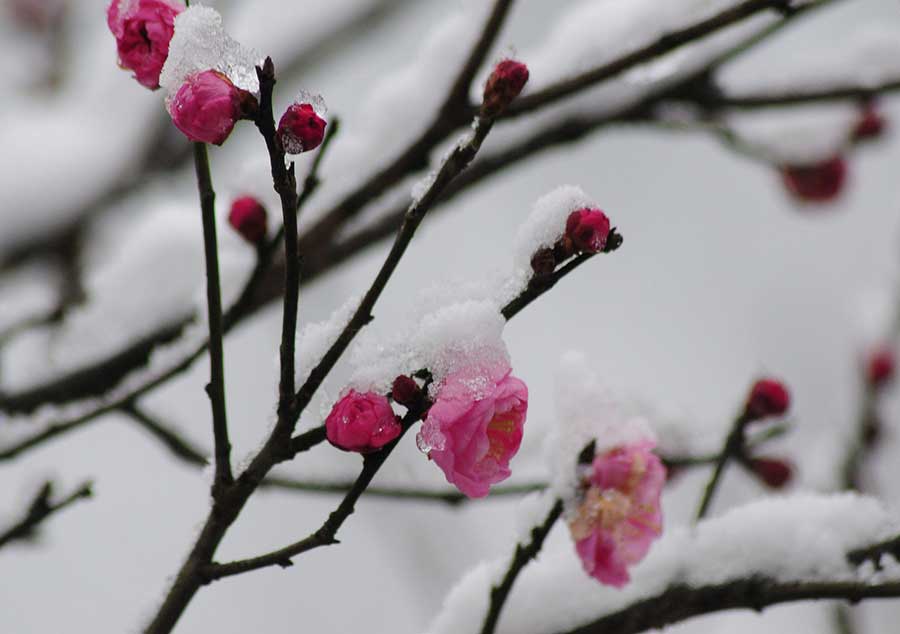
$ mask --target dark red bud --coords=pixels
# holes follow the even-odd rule
[[[781,168],[782,179],[787,189],[796,199],[806,202],[817,202],[821,203],[833,201],[842,192],[847,176],[847,165],[842,157],[837,156],[822,162],[809,165],[788,165]]]
[[[540,248],[533,256],[531,260],[531,267],[536,277],[545,277],[550,275],[554,272],[556,265],[556,260],[554,254],[554,250],[550,248]]]
[[[506,59],[497,64],[487,81],[484,92],[481,115],[490,118],[495,117],[508,107],[511,102],[519,95],[529,78],[529,72],[526,64],[510,59]]]
[[[397,376],[392,385],[391,393],[393,400],[399,404],[409,407],[415,406],[421,399],[422,394],[421,389],[416,381],[411,377],[404,375]]]
[[[753,473],[768,486],[775,489],[780,489],[787,485],[793,477],[793,468],[787,460],[772,458],[754,458],[750,460],[750,467]]]
[[[790,405],[790,394],[782,382],[772,379],[761,379],[754,384],[747,401],[744,415],[748,422],[771,416],[780,416],[786,413]]]
[[[252,244],[257,244],[267,236],[267,212],[264,206],[255,198],[251,196],[244,196],[234,200],[232,204],[228,219],[231,226],[248,242]]]
[[[871,387],[877,388],[887,384],[893,379],[895,368],[895,359],[893,351],[887,347],[880,347],[871,353],[866,363],[866,380]]]

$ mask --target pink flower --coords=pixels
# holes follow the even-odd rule
[[[192,141],[221,145],[230,134],[237,120],[247,118],[255,105],[255,97],[248,92],[238,88],[223,74],[214,70],[207,70],[191,76],[185,82],[168,105],[169,112],[175,125]]]
[[[183,3],[172,0],[112,0],[108,8],[107,16],[109,27],[116,39],[120,67],[134,71],[134,76],[141,85],[154,90],[159,88],[159,76],[168,55],[170,41],[173,35],[175,17],[185,9]]]
[[[481,111],[483,116],[490,117],[495,117],[508,107],[511,102],[519,95],[529,78],[529,72],[526,64],[510,59],[505,59],[498,63],[489,77],[485,86]]]
[[[249,243],[256,244],[265,238],[267,231],[267,213],[265,207],[255,198],[251,196],[242,196],[233,201],[228,218],[230,225]]]
[[[662,515],[660,505],[660,495],[666,480],[666,470],[659,458],[651,451],[656,445],[651,441],[645,441],[617,448],[594,458],[584,494],[576,513],[569,523],[570,532],[576,543],[576,550],[587,573],[604,584],[622,588],[630,579],[628,568],[644,558],[653,540],[659,537],[662,531]]]
[[[402,429],[386,397],[373,392],[360,393],[352,389],[335,404],[325,422],[327,438],[331,444],[343,450],[369,454],[379,449],[399,436]]]
[[[287,154],[298,154],[315,149],[322,143],[327,122],[318,115],[310,103],[294,103],[285,111],[280,120],[277,133],[284,149]]]
[[[579,251],[590,253],[597,253],[603,250],[610,232],[610,221],[604,212],[598,209],[584,208],[572,212],[567,219],[565,234]]]
[[[490,485],[503,481],[510,476],[509,462],[519,449],[527,410],[528,391],[524,382],[510,375],[511,369],[503,363],[488,367],[473,365],[451,374],[444,381],[417,437],[418,445],[443,471],[447,480],[469,498],[479,498],[488,495]]]
[[[835,199],[842,191],[847,177],[847,164],[841,156],[836,156],[822,162],[810,165],[789,165],[781,167],[782,179],[789,192],[796,198],[805,202],[829,202]]]

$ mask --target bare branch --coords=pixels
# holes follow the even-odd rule
[[[38,528],[45,520],[79,500],[88,498],[92,496],[92,484],[89,480],[83,484],[71,494],[55,502],[50,499],[53,493],[53,485],[52,481],[47,481],[41,488],[35,496],[21,519],[6,530],[0,533],[0,549],[15,541],[27,540],[33,538]]]

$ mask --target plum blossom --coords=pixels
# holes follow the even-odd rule
[[[142,85],[152,90],[160,88],[159,77],[168,55],[170,42],[173,36],[175,17],[185,9],[183,2],[172,0],[112,0],[107,11],[107,19],[108,25],[116,40],[120,67],[134,71],[134,78]]]
[[[496,116],[506,109],[509,105],[522,91],[529,78],[529,70],[525,64],[511,59],[505,59],[498,63],[489,77],[485,86],[481,111],[483,116],[490,117]]]
[[[585,572],[604,584],[620,588],[630,581],[628,567],[642,560],[649,550],[651,543],[662,534],[662,514],[660,504],[660,495],[666,479],[666,470],[661,461],[652,451],[656,444],[650,439],[615,448],[594,458],[578,505],[569,521],[569,528]]]
[[[790,194],[800,201],[821,203],[834,201],[843,190],[847,177],[847,164],[841,156],[836,156],[821,162],[809,165],[789,165],[782,167],[781,172],[783,181]]]
[[[191,76],[187,79],[167,106],[174,124],[192,141],[220,145],[224,143],[238,120],[249,116],[256,104],[256,99],[252,94],[235,86],[227,76],[215,70],[208,70]]]
[[[373,392],[361,393],[351,389],[335,404],[325,421],[326,435],[330,443],[342,450],[363,453],[370,453],[376,451],[399,436],[402,429],[386,397]]]
[[[229,223],[249,244],[257,244],[267,236],[267,212],[264,206],[253,196],[243,196],[233,200],[228,219]]]
[[[319,146],[323,139],[327,123],[315,110],[312,104],[306,103],[294,103],[285,111],[280,120],[277,131],[278,136],[286,153],[291,154],[298,154],[312,150]]]
[[[510,367],[504,363],[465,366],[447,376],[439,387],[434,403],[430,409],[417,438],[418,445],[443,471],[447,480],[469,498],[479,498],[488,495],[490,486],[504,480],[510,476],[509,462],[517,452],[521,443],[528,405],[528,391],[524,382],[512,376]]]
[[[597,253],[603,250],[610,232],[610,220],[603,211],[593,208],[583,208],[572,212],[567,219],[565,236],[570,239],[577,250],[588,253]]]

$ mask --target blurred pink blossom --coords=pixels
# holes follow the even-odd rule
[[[622,588],[630,579],[628,568],[644,558],[653,540],[659,537],[662,531],[662,516],[660,504],[660,495],[666,479],[666,471],[661,461],[652,451],[656,444],[651,441],[641,442],[617,448],[594,458],[586,490],[574,516],[569,523],[570,531],[576,543],[576,550],[587,573],[604,584]]]

